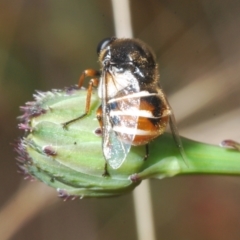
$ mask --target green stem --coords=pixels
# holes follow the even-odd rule
[[[208,144],[198,142],[188,139],[181,137],[184,148],[187,158],[187,163],[184,162],[176,146],[174,146],[173,141],[171,135],[166,133],[161,137],[151,144],[151,163],[145,163],[150,165],[145,167],[145,169],[141,173],[137,175],[140,178],[146,178],[150,175],[153,177],[162,178],[160,177],[171,176],[178,174],[215,174],[236,175],[240,175],[240,152],[234,149],[220,147]]]

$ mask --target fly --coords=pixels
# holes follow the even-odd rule
[[[163,133],[169,123],[173,136],[183,158],[185,159],[184,151],[182,145],[177,129],[174,117],[173,112],[159,84],[159,76],[158,67],[152,50],[144,43],[137,39],[130,39],[126,38],[120,39],[113,37],[105,39],[99,43],[97,50],[101,67],[101,71],[90,69],[85,70],[80,77],[78,85],[81,88],[86,77],[91,77],[88,87],[86,99],[85,112],[79,117],[63,124],[65,128],[69,124],[87,115],[90,109],[92,91],[94,87],[98,87],[98,95],[101,100],[101,104],[97,111],[97,118],[100,125],[102,136],[102,149],[104,157],[106,161],[104,175],[108,175],[107,168],[107,163],[114,169],[119,168],[125,160],[132,146],[146,145],[146,152],[144,158],[146,160],[149,154],[148,143]]]

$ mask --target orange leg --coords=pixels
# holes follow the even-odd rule
[[[83,114],[76,118],[66,122],[62,123],[63,127],[65,128],[70,124],[82,118],[88,114],[90,109],[91,98],[92,92],[93,87],[97,87],[99,82],[99,81],[98,77],[100,76],[100,72],[96,70],[92,69],[88,69],[84,71],[83,72],[79,78],[78,87],[81,88],[83,84],[86,77],[92,77],[89,82],[87,92],[86,100],[85,111]]]
[[[83,71],[79,79],[78,86],[80,89],[83,85],[84,81],[86,77],[90,77],[94,78],[98,77],[97,78],[100,76],[100,72],[96,70],[92,69],[87,69]]]
[[[102,120],[102,106],[101,104],[98,108],[96,113],[97,119],[101,128],[101,130],[103,125]]]

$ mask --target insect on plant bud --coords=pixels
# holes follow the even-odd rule
[[[22,108],[23,114],[20,118],[19,128],[25,131],[25,137],[20,140],[17,145],[19,168],[26,178],[36,178],[57,189],[60,196],[66,199],[80,197],[103,197],[119,195],[132,190],[144,179],[152,177],[161,178],[178,174],[209,173],[220,173],[239,172],[238,168],[225,164],[224,159],[239,161],[239,144],[231,140],[227,140],[221,144],[224,146],[233,147],[238,150],[234,152],[185,139],[181,139],[178,133],[173,113],[165,95],[159,85],[158,67],[151,49],[142,41],[134,39],[119,39],[112,37],[100,42],[97,51],[101,67],[100,71],[89,69],[85,70],[80,77],[78,85],[64,90],[56,90],[35,93],[33,102],[29,102]],[[82,88],[84,82],[87,77],[90,77],[87,90]],[[164,133],[168,123],[171,129],[172,135]],[[182,145],[182,140],[184,141],[185,149]],[[218,158],[222,162],[219,166]],[[188,159],[185,154],[185,150],[188,154]],[[98,91],[94,90],[98,87]]]
[[[119,39],[111,37],[100,42],[97,50],[101,67],[101,71],[90,69],[85,70],[80,77],[78,86],[63,90],[54,90],[50,92],[39,92],[34,96],[36,101],[27,103],[21,110],[25,113],[20,118],[21,122],[19,128],[27,132],[26,137],[21,140],[18,145],[19,159],[22,171],[35,177],[58,189],[63,197],[72,196],[108,196],[117,195],[132,189],[139,184],[141,180],[147,177],[156,175],[151,167],[155,162],[149,159],[149,153],[154,156],[154,151],[150,153],[149,148],[150,143],[164,133],[169,122],[179,154],[185,161],[185,153],[175,123],[173,112],[165,95],[159,85],[159,76],[154,54],[148,46],[140,40],[132,39]],[[180,168],[178,162],[173,158],[174,166],[168,175],[176,174]],[[87,90],[81,90],[86,77],[91,77]],[[97,97],[93,87],[98,87],[98,95]],[[93,118],[91,111],[98,113]],[[171,158],[172,154],[168,154],[167,158]],[[171,159],[168,163],[172,163]]]

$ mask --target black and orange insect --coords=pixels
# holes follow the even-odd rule
[[[100,71],[89,69],[85,70],[80,77],[78,86],[81,88],[86,77],[91,77],[87,91],[85,113],[81,115],[78,119],[87,115],[90,109],[92,91],[93,87],[98,87],[98,93],[102,105],[98,108],[97,115],[100,124],[102,135],[102,146],[103,154],[107,163],[114,169],[119,168],[126,158],[130,150],[131,146],[146,145],[146,154],[143,159],[148,158],[148,143],[163,133],[169,123],[175,140],[182,156],[184,156],[184,152],[177,130],[172,110],[159,84],[159,79],[158,66],[156,62],[154,54],[148,46],[140,40],[124,38],[120,39],[114,37],[105,39],[99,43],[97,50],[101,67]],[[65,126],[77,119],[72,120],[64,123]]]

